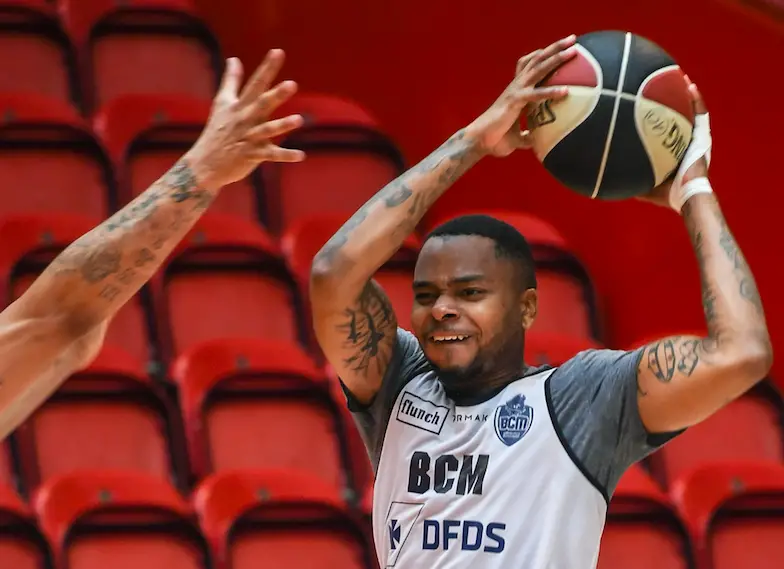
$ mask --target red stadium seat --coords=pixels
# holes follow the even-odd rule
[[[54,478],[83,470],[114,469],[141,473],[167,481],[173,480],[183,488],[185,483],[177,458],[182,459],[181,453],[174,451],[177,440],[173,409],[158,386],[149,379],[140,363],[121,351],[110,347],[104,349],[90,367],[73,376],[14,433],[20,445],[27,487],[33,488]]]
[[[1,93],[0,98],[0,174],[3,196],[0,216],[23,213],[58,212],[78,213],[103,219],[113,206],[115,189],[111,163],[100,143],[96,140],[87,124],[64,102],[29,93]]]
[[[347,479],[343,431],[339,403],[332,399],[327,380],[302,350],[291,343],[253,339],[227,340],[204,343],[185,353],[173,365],[171,375],[178,384],[188,437],[192,467],[199,478],[211,472],[260,468],[288,468],[306,471],[325,480],[336,487],[351,487]]]
[[[737,567],[746,567],[758,569],[779,569],[784,555],[784,466],[767,463],[752,463],[736,462],[705,465],[686,473],[674,483],[671,492],[673,499],[687,521],[700,557],[701,569],[733,569]]]
[[[0,0],[0,53],[5,54],[0,60],[0,92],[13,92],[51,98],[80,109],[81,99],[78,81],[77,64],[74,48],[70,39],[61,25],[54,6],[45,0]]]
[[[90,107],[93,111],[120,95],[138,93],[165,94],[183,94],[210,100],[215,92],[223,65],[217,41],[203,21],[196,14],[192,2],[188,0],[129,0],[119,3],[109,0],[59,0],[60,14],[84,57],[82,64],[86,79],[84,88]]]
[[[243,223],[232,217],[217,214],[202,218],[174,253],[164,271],[161,295],[171,337],[169,349],[172,354],[179,354],[201,342],[223,337],[275,339],[296,342],[302,339],[301,323],[297,311],[298,300],[294,284],[281,259],[277,244],[257,225]]]
[[[525,343],[525,354],[527,363],[534,366],[547,365],[560,366],[581,351],[592,349],[602,349],[602,345],[586,337],[565,335],[554,333],[532,330],[526,334]]]
[[[123,190],[123,201],[127,201],[141,193],[173,166],[176,162],[193,144],[202,130],[210,109],[209,103],[199,99],[170,95],[127,95],[118,97],[102,108],[94,118],[94,128],[105,142],[118,166],[125,186]],[[254,173],[246,179],[231,184],[223,189],[217,200],[211,205],[208,215],[214,212],[233,215],[252,221],[259,220],[259,204],[258,175]]]
[[[380,132],[378,124],[368,112],[351,101],[327,95],[304,94],[295,97],[278,111],[279,116],[295,113],[303,114],[306,122],[304,126],[286,137],[280,144],[287,147],[303,149],[309,157],[305,162],[296,164],[265,164],[262,169],[265,180],[266,199],[268,206],[269,225],[276,233],[282,233],[297,219],[319,213],[340,214],[346,219],[381,188],[403,171],[403,161],[394,143]]]
[[[52,569],[52,558],[50,549],[44,538],[35,526],[34,519],[31,512],[10,487],[0,484],[0,559],[4,568],[25,569]]]
[[[531,331],[563,334],[601,340],[600,325],[592,282],[582,263],[571,251],[568,243],[562,235],[549,223],[532,215],[507,210],[491,211],[467,210],[443,217],[435,216],[425,219],[425,232],[458,215],[482,213],[490,215],[511,225],[523,234],[531,247],[535,262],[538,288],[539,304],[538,316]]]
[[[295,276],[303,298],[307,297],[309,286],[309,277],[312,260],[324,244],[346,221],[346,216],[341,214],[324,214],[307,216],[294,221],[282,237],[281,244],[289,268]],[[416,235],[412,234],[408,236],[398,253],[383,267],[378,271],[374,277],[385,290],[397,315],[399,326],[410,330],[410,317],[413,301],[413,291],[412,287],[413,269],[420,244]]]
[[[17,216],[0,220],[0,240],[4,245],[0,252],[0,283],[6,283],[5,300],[10,302],[21,295],[57,253],[96,225],[98,220],[85,217],[61,214]],[[155,336],[146,315],[149,305],[149,294],[144,289],[135,299],[124,306],[110,324],[106,339],[107,344],[121,347],[138,361],[154,363],[157,358],[157,351],[153,343]]]
[[[308,569],[314,567],[333,567],[345,569],[358,569],[368,567],[371,557],[370,548],[357,518],[348,512],[336,489],[318,479],[297,471],[240,471],[212,476],[205,480],[195,493],[194,504],[204,532],[215,551],[219,569],[251,569],[259,567],[259,560],[264,560],[264,566],[292,569]]]
[[[198,532],[190,507],[174,489],[158,479],[131,473],[102,471],[94,472],[89,471],[54,479],[40,489],[33,501],[41,528],[53,545],[58,567],[73,569],[139,569],[203,569],[209,552],[206,543]]]
[[[688,534],[672,504],[639,465],[633,465],[624,475],[618,485],[611,501],[600,549],[598,569],[626,569],[631,567],[642,569],[690,569],[693,555],[688,543]]]
[[[774,394],[771,384],[760,384],[704,421],[690,428],[650,457],[649,462],[652,470],[660,480],[668,484],[685,472],[702,464],[717,461],[768,461],[773,464],[784,462],[784,434],[782,428],[784,417],[781,399]]]
[[[8,440],[5,440],[0,448],[0,487],[15,487],[17,483],[16,478],[15,471]]]

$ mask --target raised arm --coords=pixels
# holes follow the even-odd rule
[[[573,54],[574,37],[570,36],[519,60],[515,79],[487,111],[467,127],[459,131],[420,163],[382,189],[357,211],[323,247],[313,260],[310,292],[316,336],[326,356],[354,397],[364,403],[370,402],[379,389],[392,356],[396,335],[397,319],[387,297],[371,276],[395,253],[435,201],[463,174],[486,154],[505,156],[528,143],[518,126],[519,116],[529,102],[558,98],[567,94],[564,88],[536,88],[537,83]]]
[[[221,187],[246,176],[262,161],[299,161],[304,157],[300,151],[282,149],[271,143],[269,139],[299,126],[302,117],[294,116],[267,122],[269,114],[296,91],[296,85],[289,80],[269,89],[283,62],[283,52],[276,50],[270,53],[239,95],[242,70],[238,59],[229,60],[224,78],[205,129],[197,142],[170,170],[141,195],[102,224],[81,237],[62,252],[21,297],[0,314],[0,437],[6,436],[44,401],[71,373],[89,364],[100,348],[107,323],[128,300],[144,285],[215,198]]]
[[[706,338],[684,336],[665,338],[646,347],[638,370],[638,401],[642,420],[648,430],[654,432],[678,430],[700,422],[742,394],[767,375],[772,364],[772,350],[761,300],[751,271],[722,213],[718,202],[707,181],[707,162],[701,157],[685,173],[682,186],[672,188],[668,201],[678,207],[685,198],[681,211],[698,262],[701,278],[703,307],[708,331]],[[691,85],[695,109],[704,121],[705,130],[700,134],[708,136],[707,111],[696,88]]]

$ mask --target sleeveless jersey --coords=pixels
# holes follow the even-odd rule
[[[490,400],[473,406],[455,406],[432,371],[416,376],[402,388],[393,405],[381,449],[374,490],[373,531],[380,568],[423,569],[595,569],[607,506],[601,492],[587,480],[565,449],[556,430],[546,384],[553,368],[516,380]]]

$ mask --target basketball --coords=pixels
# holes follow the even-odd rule
[[[533,150],[546,169],[563,185],[588,197],[606,200],[621,200],[644,194],[667,179],[677,168],[690,142],[694,119],[691,100],[684,75],[674,59],[655,43],[638,35],[621,31],[598,31],[577,37],[577,54],[546,79],[541,85],[565,85],[571,87],[565,100],[541,102],[526,118],[532,134]]]

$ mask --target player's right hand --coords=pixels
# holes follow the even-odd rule
[[[263,161],[285,162],[299,162],[305,158],[303,151],[280,148],[271,139],[290,132],[303,124],[303,118],[298,114],[272,120],[268,120],[274,111],[295,94],[298,85],[293,81],[284,81],[271,87],[283,64],[285,55],[282,50],[276,49],[270,51],[240,92],[243,72],[241,62],[236,58],[229,59],[206,126],[193,148],[187,153],[186,158],[200,185],[206,188],[217,188],[245,178]]]
[[[466,134],[473,137],[485,152],[497,156],[507,156],[517,149],[531,147],[528,138],[521,130],[518,122],[529,104],[545,100],[556,100],[565,97],[568,91],[566,87],[559,86],[541,87],[537,85],[559,66],[573,57],[576,52],[574,46],[576,36],[570,35],[542,49],[537,50],[523,57],[518,61],[515,78],[488,110],[466,128]]]

